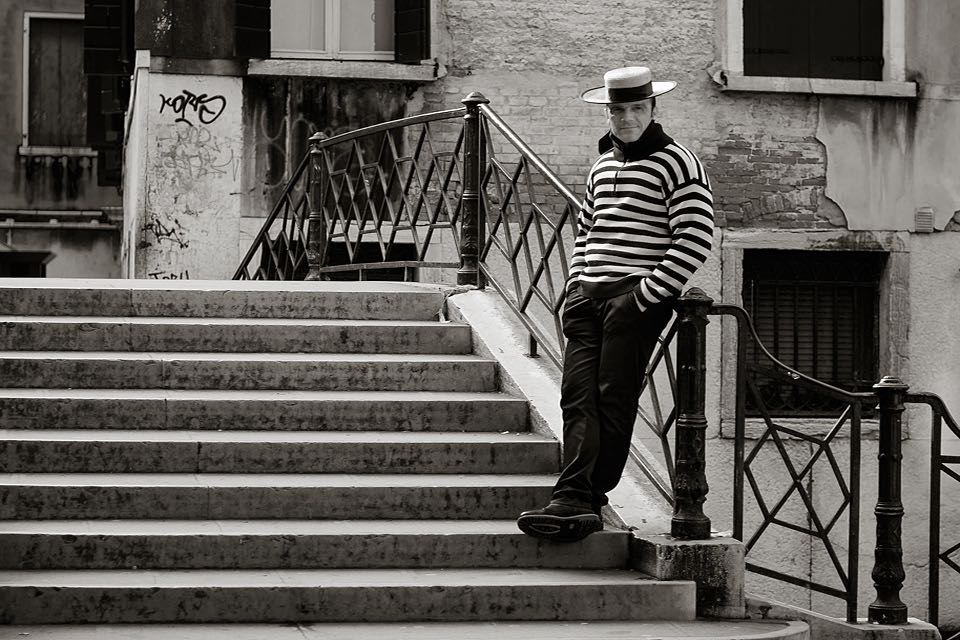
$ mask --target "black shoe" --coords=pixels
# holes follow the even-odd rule
[[[603,529],[602,521],[592,508],[587,508],[551,503],[546,508],[522,512],[517,521],[518,527],[526,534],[534,537],[564,542],[572,542],[580,540],[592,533]]]

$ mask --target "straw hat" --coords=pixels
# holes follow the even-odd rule
[[[631,102],[653,98],[673,90],[678,84],[673,81],[664,81],[656,82],[652,80],[652,74],[649,68],[641,66],[616,68],[604,73],[604,86],[586,90],[581,95],[581,99],[589,103],[604,104]]]

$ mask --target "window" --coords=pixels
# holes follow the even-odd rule
[[[874,80],[882,80],[883,52],[883,0],[743,0],[743,63],[745,75]]]
[[[886,261],[884,252],[843,251],[839,252],[754,249],[743,252],[743,303],[755,323],[761,342],[775,357],[791,367],[824,382],[852,391],[868,390],[878,381],[879,339],[878,325],[880,280]],[[840,404],[824,396],[762,374],[755,374],[754,380],[766,408],[774,416],[836,416]],[[762,367],[767,362],[750,343],[747,358]],[[747,415],[760,416],[755,399],[748,392]]]
[[[26,12],[24,16],[23,43],[22,146],[27,147],[85,147],[86,129],[86,82],[83,72],[83,14],[36,13]]]
[[[905,52],[906,0],[719,0],[725,17],[721,33],[722,70],[714,75],[716,81],[729,91],[761,91],[906,97],[916,97],[916,82],[906,82]]]
[[[343,59],[341,60],[395,60],[396,0],[273,0],[271,10],[272,57]]]

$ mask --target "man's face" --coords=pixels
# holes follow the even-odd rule
[[[633,142],[640,138],[642,134],[651,121],[653,112],[651,99],[625,103],[615,103],[607,105],[607,117],[610,130],[616,137],[625,142]]]

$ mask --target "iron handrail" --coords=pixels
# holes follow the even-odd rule
[[[436,121],[461,117],[466,112],[464,107],[450,109],[405,117],[372,125],[333,136],[327,136],[321,132],[314,133],[309,139],[316,149],[321,149],[389,130]]]
[[[263,251],[269,236],[270,230],[281,213],[289,203],[288,199],[309,166],[309,155],[305,154],[299,163],[270,213],[265,220],[231,279],[235,280],[251,278],[247,269],[259,249]],[[293,214],[297,216],[295,208]]]
[[[488,104],[481,104],[479,110],[486,118],[521,154],[527,161],[531,163],[566,200],[574,208],[579,209],[580,201],[575,195],[559,178],[549,167],[519,136]]]

